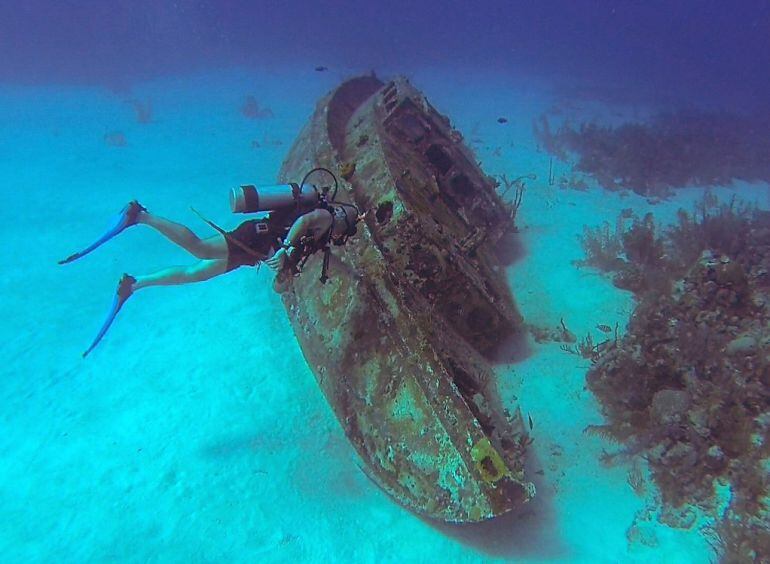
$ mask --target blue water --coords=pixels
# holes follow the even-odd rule
[[[401,508],[368,481],[302,355],[268,269],[243,268],[201,284],[143,290],[128,302],[103,342],[85,361],[79,356],[96,333],[121,273],[144,274],[195,260],[145,227],[133,227],[82,261],[61,267],[55,262],[91,241],[131,198],[207,237],[215,233],[188,210],[191,205],[228,229],[237,225],[226,202],[229,188],[245,183],[273,183],[289,148],[321,98],[344,79],[374,71],[383,78],[405,74],[461,132],[488,174],[512,177],[535,172],[517,218],[525,256],[505,272],[525,320],[540,327],[558,327],[563,318],[577,336],[595,330],[596,324],[625,327],[635,307],[634,297],[597,272],[579,268],[583,225],[598,227],[629,207],[664,224],[702,197],[704,186],[686,185],[662,202],[640,190],[610,191],[572,160],[552,159],[533,130],[533,121],[547,114],[554,124],[593,122],[618,126],[681,110],[720,112],[758,125],[737,137],[761,148],[770,114],[770,5],[764,2],[478,2],[237,2],[0,2],[0,227],[7,255],[0,277],[3,364],[0,373],[0,556],[2,562],[328,562],[652,562],[703,562],[713,557],[708,534],[730,497],[730,484],[718,484],[713,507],[688,527],[672,527],[658,519],[662,504],[643,458],[637,457],[648,487],[641,496],[626,483],[631,462],[605,468],[599,458],[617,445],[582,430],[604,422],[600,404],[584,384],[590,362],[562,351],[558,343],[532,344],[528,359],[497,368],[502,399],[534,417],[536,498],[523,511],[481,530],[433,526]],[[767,210],[770,194],[762,152],[714,191],[723,202],[735,195]],[[588,191],[564,189],[548,180],[550,166],[557,179],[585,178]],[[241,112],[248,95],[271,113],[253,120]],[[151,107],[146,120],[136,110]]]
[[[481,2],[471,9],[465,2],[419,2],[358,3],[336,0],[317,4],[305,2],[155,2],[144,0],[127,5],[108,2],[51,2],[35,0],[19,5],[4,2],[0,9],[0,76],[11,82],[55,82],[124,85],[140,79],[234,65],[279,67],[292,62],[346,70],[391,69],[404,73],[427,68],[455,68],[459,78],[472,67],[504,74],[525,72],[562,82],[585,81],[588,88],[616,93],[623,98],[656,97],[718,102],[729,106],[762,105],[770,98],[768,35],[770,24],[770,7],[759,1],[732,2],[729,8],[714,0],[672,3],[661,0],[642,2]]]

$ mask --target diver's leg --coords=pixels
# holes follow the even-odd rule
[[[161,285],[176,285],[207,280],[227,271],[227,259],[216,259],[212,260],[201,260],[197,264],[186,267],[171,267],[150,275],[134,277],[125,273],[119,282],[117,290],[105,321],[92,343],[83,354],[85,358],[98,344],[105,335],[123,305],[137,290],[148,286]]]
[[[178,266],[167,268],[152,274],[143,276],[136,276],[132,288],[132,292],[149,286],[170,285],[178,285],[208,280],[227,271],[227,259],[214,259],[212,260],[202,260],[193,265],[187,266]]]
[[[141,211],[137,217],[137,223],[143,223],[153,228],[174,243],[180,246],[196,257],[202,259],[227,259],[227,246],[225,238],[220,233],[206,239],[201,239],[187,227],[146,211]]]

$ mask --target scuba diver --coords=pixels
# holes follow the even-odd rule
[[[354,204],[334,201],[337,190],[337,179],[329,170],[321,168],[309,172],[301,184],[289,184],[259,188],[246,184],[230,191],[231,211],[241,213],[270,211],[266,218],[245,220],[233,230],[228,232],[196,213],[219,234],[202,240],[188,227],[151,213],[137,201],[132,201],[121,210],[113,227],[91,245],[59,262],[65,264],[72,262],[91,252],[129,227],[140,224],[149,226],[200,260],[194,265],[170,267],[147,275],[124,274],[118,284],[115,296],[105,321],[93,342],[82,356],[87,356],[103,338],[123,304],[137,291],[150,286],[179,285],[208,280],[243,266],[254,266],[265,262],[273,271],[298,276],[306,260],[319,249],[325,251],[321,281],[325,283],[331,244],[342,245],[357,232],[356,224],[365,217]],[[313,185],[305,192],[305,180],[316,170],[326,171],[334,177],[335,187],[332,197],[327,197],[329,188],[318,189]]]

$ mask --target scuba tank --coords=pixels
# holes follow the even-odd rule
[[[323,167],[316,167],[306,173],[301,182],[265,186],[258,188],[254,185],[244,185],[231,189],[229,199],[232,213],[252,213],[270,211],[288,211],[292,206],[295,212],[301,214],[316,208],[327,208],[329,204],[335,201],[339,186],[337,176],[328,169]],[[314,185],[306,185],[306,181],[314,172],[325,172],[334,180],[334,189],[327,185],[319,188]],[[341,203],[345,205],[355,207],[351,204]]]
[[[305,175],[300,183],[291,183],[265,186],[258,188],[254,185],[244,185],[231,189],[229,198],[232,213],[252,213],[268,211],[290,211],[291,206],[298,215],[316,208],[327,208],[330,202],[334,202],[339,186],[337,176],[328,169],[323,167],[315,167]],[[319,188],[314,185],[306,185],[306,181],[314,172],[325,172],[334,180],[334,189],[327,185]]]
[[[231,189],[229,199],[232,213],[252,213],[266,211],[275,211],[284,210],[292,207],[300,213],[317,207],[322,200],[322,193],[313,185],[301,185],[294,183],[264,186],[258,188],[254,185],[244,185]]]

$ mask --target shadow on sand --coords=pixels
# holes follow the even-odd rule
[[[552,500],[552,491],[539,475],[535,475],[535,469],[540,467],[535,455],[531,452],[525,470],[526,474],[535,484],[538,493],[524,506],[507,514],[482,523],[457,525],[438,522],[421,518],[425,522],[432,527],[487,556],[495,558],[517,559],[530,558],[539,560],[570,559],[569,549],[554,532],[558,530]]]

